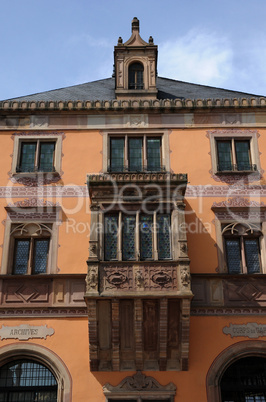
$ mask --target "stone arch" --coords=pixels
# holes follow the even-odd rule
[[[21,359],[22,358],[34,360],[45,365],[52,373],[56,379],[58,384],[58,389],[57,402],[72,402],[72,379],[70,374],[66,366],[62,360],[53,352],[47,348],[42,346],[31,343],[16,343],[14,344],[6,345],[0,348],[0,367],[9,362],[13,360]]]
[[[225,371],[231,364],[240,359],[251,356],[255,356],[262,357],[266,358],[266,341],[242,341],[237,343],[230,346],[219,354],[213,362],[210,367],[207,374],[206,381],[207,398],[207,402],[221,402],[220,383],[222,377]]]

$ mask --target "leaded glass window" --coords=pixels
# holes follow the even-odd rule
[[[224,226],[222,233],[224,237],[226,260],[228,273],[233,274],[245,273],[250,274],[261,273],[260,244],[261,229],[257,226],[252,224],[241,224],[236,222]]]
[[[237,140],[233,138],[228,140],[221,140],[217,141],[217,149],[218,165],[217,170],[221,172],[224,171],[245,171],[256,170],[256,165],[252,165],[251,161],[250,152],[250,140]]]
[[[0,401],[11,402],[39,402],[43,401],[50,402],[57,402],[57,382],[51,371],[43,365],[34,361],[22,359],[10,362],[1,367],[0,372]]]
[[[143,169],[143,163],[142,142],[142,138],[129,138],[128,144],[129,148],[128,150],[129,158],[129,171],[142,171]]]
[[[170,215],[166,214],[158,214],[157,217],[158,235],[157,233],[158,253],[158,258],[159,260],[170,259],[171,257],[171,235],[170,237],[171,232],[170,227]]]
[[[133,261],[136,260],[148,260],[157,259],[162,260],[171,259],[171,222],[169,214],[157,214],[153,212],[149,214],[135,213],[127,213],[118,212],[113,214],[106,214],[104,220],[105,224],[104,231],[104,259],[108,261],[115,260]],[[158,250],[158,257],[155,251]],[[157,219],[156,226],[154,224]]]
[[[218,171],[229,171],[233,170],[232,161],[231,142],[232,141],[218,141],[217,143],[218,157]]]
[[[110,154],[111,158],[110,157],[111,163],[111,171],[116,172],[122,172],[124,169],[124,152],[125,142],[124,138],[111,138],[110,142],[111,146]]]
[[[147,170],[150,171],[160,171],[161,167],[161,142],[160,138],[147,138]]]
[[[31,238],[27,239],[15,239],[14,259],[13,270],[13,274],[18,275],[23,275],[29,273],[33,274],[37,274],[46,273],[49,248],[49,239],[38,239]]]
[[[134,214],[133,216],[127,215],[123,215],[123,221],[122,250],[123,260],[134,260],[136,259],[135,252],[135,235],[136,221],[136,217]]]
[[[54,165],[55,142],[40,141],[23,141],[21,143],[19,163],[17,169],[18,172],[52,172],[55,170]]]
[[[153,230],[152,232],[153,224],[153,215],[141,215],[140,218],[140,256],[141,260],[152,259],[153,257]]]
[[[250,145],[249,141],[235,141],[235,149],[236,155],[237,169],[241,171],[247,170],[251,170],[250,153]]]
[[[160,136],[156,137],[144,136],[140,137],[126,136],[122,137],[111,137],[109,144],[110,148],[109,155],[110,160],[109,162],[108,171],[117,172],[132,171],[130,172],[151,171],[160,171],[163,169],[162,162],[161,148],[162,144],[162,139]]]
[[[117,258],[118,235],[118,215],[109,215],[105,216],[105,229],[104,234],[105,256],[105,260],[109,261],[112,260],[116,260]]]

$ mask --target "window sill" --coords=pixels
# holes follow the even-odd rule
[[[261,173],[257,170],[225,170],[223,171],[216,171],[215,174],[219,176],[222,175],[244,175],[254,174],[259,174]]]

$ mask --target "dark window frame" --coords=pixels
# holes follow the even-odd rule
[[[16,173],[34,173],[38,172],[43,173],[51,173],[55,172],[55,164],[56,146],[57,141],[50,139],[41,139],[34,138],[30,139],[23,139],[19,141],[18,158],[16,169]],[[49,168],[42,166],[41,156],[46,154],[42,150],[42,146],[48,144],[53,145],[53,158],[52,163],[49,163]],[[25,162],[23,162],[23,148],[28,145],[35,145],[34,157],[34,161],[27,167]]]
[[[144,67],[142,63],[140,62],[134,62],[129,65],[128,70],[128,89],[139,90],[145,89],[144,88]]]
[[[218,137],[220,138],[215,138],[216,143],[217,167],[217,173],[244,172],[250,172],[259,170],[257,166],[252,159],[251,144],[251,138],[231,137],[222,138]],[[241,152],[240,147],[239,149],[240,144],[247,144],[247,149],[242,151],[242,161],[240,156]],[[224,145],[224,150],[222,150],[222,145]]]

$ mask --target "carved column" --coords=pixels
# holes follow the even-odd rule
[[[135,307],[134,311],[135,315],[134,319],[135,323],[135,341],[136,355],[135,353],[136,359],[136,370],[142,370],[143,368],[143,356],[142,327],[143,318],[142,307],[142,300],[140,299],[135,299],[134,301]]]
[[[181,370],[187,371],[188,369],[189,346],[189,336],[190,314],[190,299],[182,299],[181,304],[181,329],[180,350]]]
[[[120,346],[119,325],[119,300],[113,298],[112,303],[112,370],[115,371],[119,371],[120,369]]]
[[[159,355],[159,367],[160,371],[164,371],[166,370],[167,360],[167,340],[168,308],[168,299],[164,298],[160,300],[160,310],[159,331],[159,348],[160,346]]]
[[[99,362],[98,357],[98,344],[97,323],[97,317],[96,300],[87,300],[87,307],[89,319],[89,340],[90,362],[90,367],[91,371],[98,371]]]

